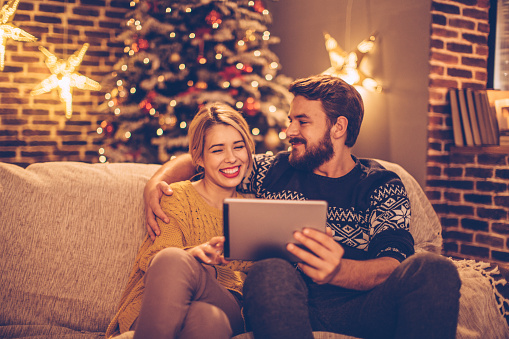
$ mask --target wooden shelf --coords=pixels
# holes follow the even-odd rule
[[[482,153],[503,154],[509,154],[509,145],[505,145],[501,146],[489,146],[459,147],[453,146],[450,151],[454,153]]]

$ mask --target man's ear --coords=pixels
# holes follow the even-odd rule
[[[336,121],[336,123],[332,126],[331,131],[331,136],[334,138],[338,138],[338,139],[344,136],[346,137],[347,130],[348,124],[348,120],[347,118],[343,116],[339,116]]]

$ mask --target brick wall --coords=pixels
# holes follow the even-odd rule
[[[455,257],[475,259],[504,263],[509,262],[509,174],[508,159],[509,149],[500,147],[468,148],[455,148],[454,145],[449,103],[447,93],[448,88],[462,88],[485,89],[488,77],[487,72],[489,21],[489,10],[490,4],[488,0],[433,0],[432,5],[432,17],[430,63],[429,91],[427,185],[426,191],[440,218],[443,226],[444,254]]]
[[[56,89],[49,93],[31,97],[30,92],[34,87],[51,74],[44,62],[46,58],[39,50],[38,46],[43,46],[59,58],[65,59],[83,46],[87,41],[90,45],[78,72],[100,83],[102,76],[112,70],[112,66],[123,52],[124,43],[114,41],[117,34],[125,22],[124,16],[129,7],[129,0],[64,0],[57,1],[21,0],[12,23],[38,38],[37,42],[20,42],[8,39],[6,46],[5,69],[0,74],[0,161],[18,164],[24,166],[34,162],[67,160],[92,162],[97,160],[97,127],[104,117],[98,110],[98,105],[104,101],[104,91],[84,91],[73,89],[73,114],[71,119],[65,118],[65,105],[61,103]]]

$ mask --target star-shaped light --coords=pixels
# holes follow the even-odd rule
[[[3,71],[4,67],[6,42],[8,38],[9,39],[20,41],[32,42],[38,40],[34,36],[19,28],[11,23],[18,5],[19,0],[10,0],[4,5],[0,11],[0,71]]]
[[[41,46],[39,48],[46,57],[45,62],[52,75],[45,79],[32,90],[30,94],[34,96],[40,94],[47,93],[58,87],[59,90],[60,100],[66,104],[66,117],[69,118],[72,116],[72,88],[75,87],[84,90],[101,90],[101,87],[99,83],[91,79],[76,72],[83,59],[85,53],[89,46],[86,42],[81,49],[77,51],[66,60],[59,59],[45,48]]]
[[[374,79],[368,76],[358,68],[365,54],[372,50],[376,39],[375,33],[357,45],[356,50],[349,53],[345,52],[338,44],[336,40],[327,33],[324,33],[326,49],[329,54],[331,64],[330,68],[323,72],[323,74],[328,74],[340,77],[342,79],[351,85],[357,85],[380,92],[382,88]]]

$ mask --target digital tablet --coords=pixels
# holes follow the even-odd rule
[[[296,262],[300,260],[286,250],[286,245],[291,242],[297,243],[293,236],[294,231],[300,230],[304,227],[314,228],[325,232],[328,205],[326,201],[310,200],[299,201],[293,200],[241,199],[225,199],[223,209],[224,232],[225,236],[224,257],[228,260],[258,260],[277,257],[286,259],[292,262]]]

